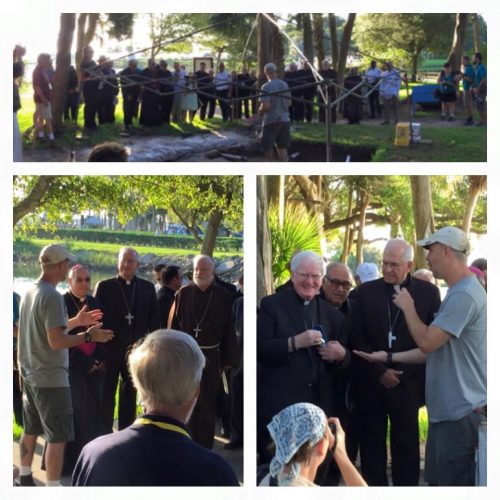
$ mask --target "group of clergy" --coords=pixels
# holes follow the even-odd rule
[[[97,283],[94,295],[90,295],[91,287],[90,270],[82,264],[71,268],[68,276],[69,290],[63,295],[69,317],[75,317],[82,311],[101,310],[103,327],[114,331],[114,338],[105,345],[91,342],[69,349],[69,377],[74,413],[75,439],[66,446],[64,472],[70,474],[84,445],[96,437],[113,432],[116,391],[119,383],[118,410],[118,430],[131,426],[138,415],[137,392],[132,382],[127,362],[128,355],[133,345],[155,330],[168,327],[191,335],[201,348],[207,360],[201,383],[200,395],[188,425],[194,441],[209,449],[213,447],[215,428],[216,401],[221,383],[221,370],[233,367],[237,358],[237,342],[233,317],[233,296],[215,281],[213,260],[207,256],[200,255],[193,260],[193,281],[184,286],[182,272],[178,266],[168,266],[163,271],[158,292],[152,282],[135,276],[139,266],[139,256],[133,248],[125,247],[119,251],[117,276]],[[74,334],[84,331],[86,327],[79,327],[67,333]]]

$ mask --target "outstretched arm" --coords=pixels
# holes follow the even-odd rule
[[[392,361],[397,363],[420,364],[425,363],[428,355],[418,348],[392,354]],[[370,353],[362,352],[364,351],[353,350],[353,353],[369,362],[375,362],[386,363],[388,358],[388,353],[385,351],[377,351]]]

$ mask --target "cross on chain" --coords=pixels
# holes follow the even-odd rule
[[[388,336],[388,341],[389,349],[392,349],[392,345],[393,341],[395,341],[397,337],[393,335],[393,332],[391,331],[389,331]]]
[[[132,325],[132,321],[134,318],[134,316],[130,313],[132,312],[127,312],[129,313],[125,316],[125,320],[126,319],[128,320],[128,324],[129,326]]]
[[[199,333],[202,331],[201,328],[200,329],[198,324],[194,330],[193,330],[195,333],[195,338],[198,338]]]

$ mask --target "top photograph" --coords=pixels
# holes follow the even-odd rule
[[[487,162],[487,15],[479,13],[122,13],[46,13],[43,25],[34,19],[12,40],[13,62],[13,162],[479,162]]]

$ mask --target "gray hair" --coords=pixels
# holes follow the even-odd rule
[[[414,257],[414,252],[413,248],[409,243],[402,239],[396,238],[388,241],[385,247],[384,251],[387,249],[394,248],[399,249],[403,249],[403,258],[405,262],[412,262]]]
[[[163,408],[174,409],[180,407],[189,401],[199,385],[205,365],[205,358],[196,341],[189,335],[179,331],[168,329],[162,329],[154,332],[145,337],[144,341],[135,345],[129,356],[128,361],[130,371],[134,385],[137,389],[141,399],[147,408]]]
[[[322,276],[324,274],[324,262],[322,257],[316,253],[311,251],[303,251],[296,254],[291,260],[290,269],[293,274],[301,264],[303,260],[311,261],[317,264],[321,269]]]
[[[264,67],[264,72],[277,72],[277,66],[273,63],[269,62],[271,63],[267,63]]]
[[[139,255],[137,251],[134,248],[130,247],[122,247],[119,252],[118,256],[118,260],[120,260],[124,253],[130,253],[134,254],[136,260],[138,261],[139,259]]]
[[[209,255],[200,254],[193,258],[193,269],[195,268],[199,261],[203,260],[207,260],[211,265],[213,270],[215,269],[215,265],[213,260],[212,257],[208,256]]]
[[[325,272],[325,275],[328,275],[329,271],[336,268],[340,268],[345,269],[349,276],[351,281],[352,281],[353,277],[351,269],[345,264],[340,262],[332,262],[327,265]]]
[[[413,274],[413,276],[417,278],[421,276],[427,276],[432,278],[433,279],[434,278],[433,274],[431,270],[424,268],[423,268],[416,270]]]

